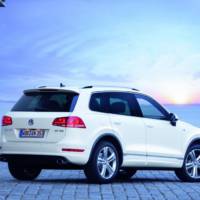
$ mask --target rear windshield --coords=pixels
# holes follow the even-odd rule
[[[76,104],[78,98],[78,94],[73,92],[43,92],[39,91],[41,92],[36,92],[26,93],[22,96],[12,109],[12,111],[24,111],[53,112],[71,112],[73,111]]]

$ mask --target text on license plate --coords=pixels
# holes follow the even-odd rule
[[[45,132],[45,130],[43,129],[21,129],[19,133],[19,137],[22,138],[44,138]]]

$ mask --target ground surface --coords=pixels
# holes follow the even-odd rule
[[[118,180],[111,184],[104,185],[92,184],[88,184],[86,179],[82,171],[44,170],[41,174],[38,179],[32,182],[21,182],[13,179],[10,175],[7,169],[7,165],[0,163],[0,200],[3,199],[25,199],[29,200],[36,199],[44,200],[49,199],[55,200],[60,199],[67,199],[71,200],[76,199],[109,199],[107,200],[117,199],[121,200],[126,199],[153,199],[157,200],[166,199],[172,200],[177,199],[183,200],[190,199],[200,200],[200,183],[181,183],[176,177],[173,172],[157,171],[139,171],[131,180],[123,181]]]

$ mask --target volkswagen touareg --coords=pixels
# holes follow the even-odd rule
[[[83,169],[87,178],[93,182],[108,183],[117,177],[126,178],[130,178],[140,169],[159,169],[174,170],[179,179],[186,181],[200,181],[200,129],[180,120],[173,114],[167,110],[151,97],[135,89],[118,87],[111,87],[89,86],[81,88],[63,87],[44,87],[33,89],[25,90],[22,96],[12,109],[2,119],[2,128],[0,138],[0,160],[8,163],[9,170],[13,177],[20,180],[33,180],[39,175],[42,169]]]

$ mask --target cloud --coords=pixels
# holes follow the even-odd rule
[[[61,81],[68,85],[100,84],[119,85],[138,88],[156,95],[170,96],[170,92],[174,93],[181,92],[187,95],[192,96],[199,93],[200,86],[199,82],[200,50],[196,42],[199,37],[200,29],[196,20],[199,16],[185,1],[181,5],[182,10],[179,9],[180,1],[170,1],[167,3],[160,3],[154,4],[150,1],[128,1],[124,2],[116,1],[86,1],[82,0],[72,1],[60,1],[59,4],[55,1],[45,0],[40,2],[31,0],[29,2],[25,1],[15,2],[9,3],[5,11],[0,13],[0,18],[5,18],[0,27],[0,36],[2,39],[0,45],[0,49],[4,49],[0,52],[0,98],[5,99],[14,99],[20,94],[23,89],[45,85],[58,85]]]

